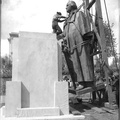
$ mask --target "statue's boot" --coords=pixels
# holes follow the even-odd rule
[[[76,86],[76,90],[80,90],[86,88],[86,87],[90,87],[94,86],[94,82],[92,81],[87,82],[89,81],[85,82],[82,82],[78,83],[77,88]]]
[[[80,90],[86,87],[84,86],[79,84],[76,88],[76,90]]]

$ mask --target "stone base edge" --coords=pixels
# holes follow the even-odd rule
[[[24,118],[26,117],[22,118],[12,117],[2,118],[2,120],[86,120],[85,116],[83,115],[77,115],[75,116],[71,114],[72,115],[66,115],[56,116],[52,116],[38,117],[33,117],[27,118],[29,117]]]
[[[59,116],[60,114],[60,109],[57,107],[41,107],[39,108],[17,108],[17,117],[35,117],[50,116]]]

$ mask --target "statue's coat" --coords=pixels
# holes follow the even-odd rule
[[[72,51],[73,48],[76,44],[77,46],[77,47],[72,54],[69,55],[67,59],[69,59],[67,65],[68,63],[68,68],[69,66],[71,70],[73,70],[72,74],[74,79],[74,81],[81,82],[86,81],[93,81],[94,73],[93,61],[93,57],[90,56],[91,49],[92,49],[90,45],[88,44],[84,45],[81,50],[81,45],[83,42],[82,35],[83,35],[88,32],[89,32],[89,30],[87,26],[87,18],[86,18],[84,13],[80,11],[77,11],[77,13],[75,9],[69,16],[66,22],[65,21],[64,29],[65,39],[67,40],[67,44],[70,51]],[[71,63],[69,61],[70,59]],[[69,64],[73,63],[72,64],[72,65]]]

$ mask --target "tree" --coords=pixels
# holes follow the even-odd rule
[[[1,73],[0,86],[0,95],[5,95],[6,91],[6,81],[11,80],[12,74],[12,62],[11,57],[7,56],[4,56],[3,58],[2,56],[0,60],[2,64],[1,67]]]
[[[114,25],[114,23],[112,23],[109,27],[109,24],[105,21],[104,23],[103,21],[105,35],[106,42],[107,52],[107,57],[115,56],[116,54],[116,50],[117,44],[116,43],[116,39],[113,32],[112,28]]]
[[[107,53],[107,57],[109,57],[113,56],[114,58],[114,64],[116,68],[116,69],[119,73],[118,63],[117,65],[118,62],[117,57],[116,47],[117,49],[116,39],[113,32],[112,28],[114,25],[114,24],[113,22],[110,26],[107,22],[102,23],[104,24],[104,29],[106,41],[106,47]]]
[[[115,72],[116,70],[116,63],[115,59],[113,59],[112,64],[111,63],[110,68],[114,70]],[[118,68],[120,67],[120,57],[117,53],[117,57],[116,57]]]
[[[2,66],[1,67],[2,77],[12,77],[12,62],[11,57],[6,55],[7,56],[5,56],[1,58]]]

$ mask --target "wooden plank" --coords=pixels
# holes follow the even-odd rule
[[[77,95],[81,95],[87,93],[95,91],[102,89],[106,88],[105,87],[105,85],[103,84],[98,84],[97,86],[89,87],[79,90],[76,91],[72,89],[69,89],[69,92]]]
[[[80,95],[90,92],[97,91],[101,89],[105,88],[104,84],[99,84],[99,85],[91,87],[88,87],[81,90],[76,91],[77,96],[78,95]]]
[[[74,115],[81,115],[81,112],[80,112],[74,108],[70,106],[69,105],[70,113],[72,113]]]
[[[101,109],[109,113],[113,114],[117,111],[109,109],[105,108],[103,108]]]
[[[106,108],[113,109],[117,109],[119,107],[115,104],[110,104],[109,102],[105,102],[104,105]]]
[[[83,103],[83,105],[87,106],[93,110],[94,110],[99,113],[105,113],[105,111],[100,108],[99,108],[88,103]]]

